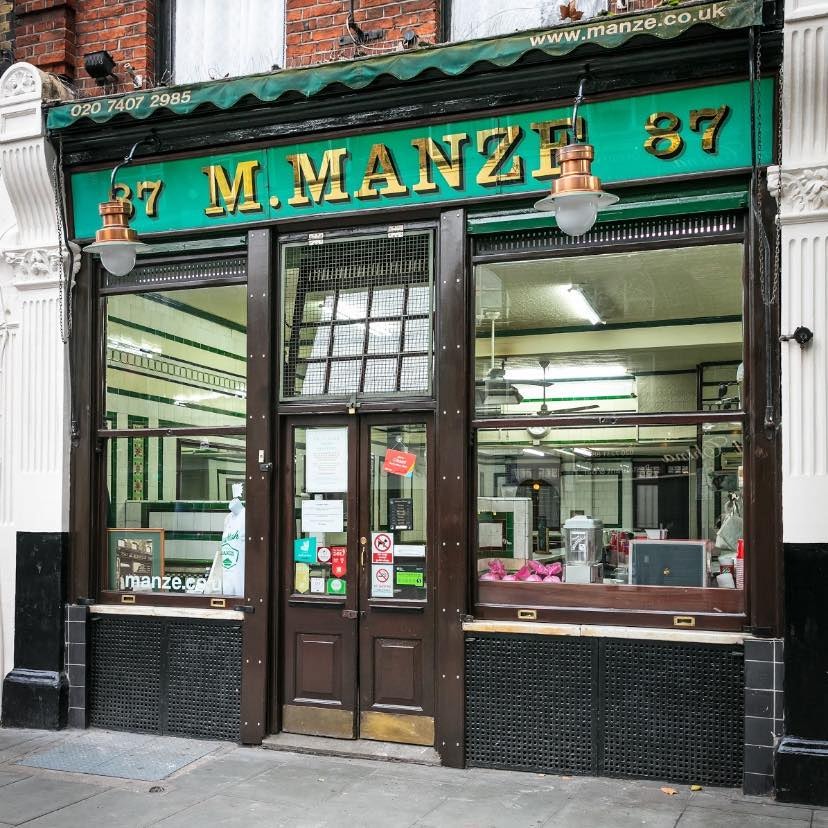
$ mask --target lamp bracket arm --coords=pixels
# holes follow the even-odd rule
[[[115,182],[118,172],[124,167],[132,163],[137,149],[142,146],[147,146],[157,153],[161,148],[161,141],[156,133],[153,132],[135,143],[121,162],[115,165],[112,171],[110,179],[110,200],[116,200],[115,191]]]

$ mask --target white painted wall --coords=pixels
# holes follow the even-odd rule
[[[828,201],[828,1],[787,0],[785,12],[785,31],[782,165],[769,171],[769,188],[778,198],[781,184],[782,251],[781,318],[782,334],[790,334],[800,324],[814,331],[814,341],[804,351],[794,342],[782,343],[783,538],[786,543],[825,542],[828,538],[828,399]]]

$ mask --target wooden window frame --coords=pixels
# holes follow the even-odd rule
[[[779,553],[781,526],[778,467],[779,444],[764,432],[766,355],[763,347],[764,321],[760,287],[752,276],[756,247],[754,224],[746,213],[743,233],[722,233],[696,239],[653,243],[637,242],[610,252],[630,252],[668,247],[703,246],[741,242],[744,250],[742,273],[743,299],[743,353],[746,366],[742,410],[694,412],[602,415],[575,414],[546,417],[519,416],[478,418],[474,409],[474,369],[466,391],[471,402],[471,504],[477,503],[479,481],[477,471],[477,432],[488,429],[542,426],[551,428],[623,425],[698,425],[705,423],[738,422],[742,425],[744,445],[744,507],[746,555],[745,591],[616,585],[574,585],[492,584],[478,580],[475,566],[476,554],[469,555],[469,604],[476,619],[514,621],[527,617],[546,622],[679,628],[690,622],[696,630],[750,631],[764,635],[779,631],[781,565]],[[473,296],[475,266],[488,262],[524,259],[559,258],[559,250],[484,256],[470,256],[469,288]],[[567,249],[564,256],[598,254],[605,252],[599,244]],[[476,550],[477,518],[475,507],[470,509],[469,547]],[[473,364],[475,349],[475,327],[470,323],[468,349]],[[773,374],[778,385],[778,362],[771,356]],[[778,333],[778,313],[773,328]]]

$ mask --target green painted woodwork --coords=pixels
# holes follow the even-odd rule
[[[569,119],[570,108],[561,106],[528,112],[504,114],[326,139],[129,166],[119,172],[119,183],[129,188],[136,211],[131,225],[141,234],[232,225],[310,215],[345,213],[387,206],[406,206],[466,201],[513,195],[541,196],[553,176],[544,156],[539,124]],[[589,103],[581,109],[587,139],[596,146],[593,171],[609,187],[618,182],[644,181],[748,168],[751,163],[749,85],[746,80],[691,88],[666,90]],[[74,173],[71,178],[75,238],[91,238],[100,225],[97,205],[108,198],[109,169]],[[658,157],[644,149],[650,134],[644,127],[654,113],[671,113],[680,120],[678,149],[670,158]],[[709,119],[690,129],[691,111],[729,107],[715,139],[705,151],[701,142]],[[772,163],[772,118],[763,119],[762,164]],[[773,112],[774,80],[764,79],[759,96],[763,112]],[[154,216],[150,216],[150,191],[138,183],[161,182]],[[423,147],[430,138],[436,161],[426,159]],[[563,126],[551,140],[566,140]],[[655,147],[662,152],[668,145],[664,138]],[[660,120],[658,126],[665,129],[669,121]]]

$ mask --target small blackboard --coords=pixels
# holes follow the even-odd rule
[[[401,530],[413,530],[413,500],[410,498],[389,498],[389,527],[390,531]]]

